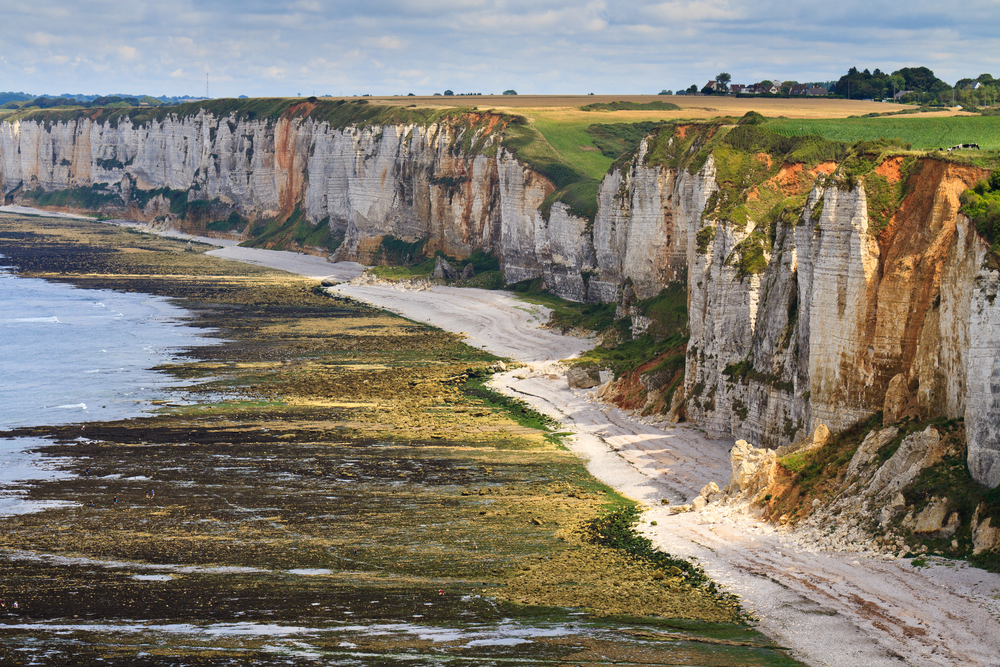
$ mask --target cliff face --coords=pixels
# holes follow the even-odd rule
[[[1000,273],[984,265],[988,245],[976,236],[967,219],[959,214],[959,195],[984,175],[980,170],[925,159],[909,183],[910,193],[883,230],[872,232],[864,187],[851,190],[820,180],[807,198],[805,209],[794,224],[778,225],[763,273],[740,276],[733,253],[749,233],[708,219],[717,229],[704,255],[693,254],[689,267],[690,338],[685,382],[688,415],[712,432],[775,447],[805,436],[822,423],[837,431],[882,409],[890,422],[905,416],[964,418],[968,426],[969,467],[976,479],[993,487],[1000,483],[998,444],[1000,406],[994,396],[1000,386],[994,369],[1000,360],[999,306],[994,304],[1000,283]]]
[[[881,409],[894,420],[907,414],[966,418],[970,468],[978,481],[1000,485],[1000,377],[1000,303],[1000,272],[985,265],[988,249],[958,212],[960,193],[983,175],[982,171],[925,158],[907,179],[908,194],[883,227],[873,230],[866,189],[826,177],[837,165],[822,165],[804,176],[800,165],[784,165],[774,178],[782,187],[805,176],[802,213],[765,224],[715,219],[712,199],[722,197],[720,167],[711,155],[697,171],[649,164],[650,144],[644,140],[634,158],[602,179],[594,221],[573,215],[565,204],[554,203],[546,219],[539,208],[555,186],[501,146],[503,118],[478,113],[466,124],[447,121],[339,126],[304,113],[257,119],[202,111],[134,122],[128,117],[79,116],[62,120],[0,123],[0,186],[6,196],[79,189],[129,207],[128,215],[176,225],[177,202],[203,201],[252,221],[289,218],[297,211],[310,225],[327,225],[342,237],[336,259],[375,260],[384,236],[427,241],[425,249],[463,258],[480,249],[496,254],[508,283],[543,276],[547,289],[572,300],[618,302],[627,314],[630,300],[652,297],[673,282],[687,286],[690,337],[683,390],[687,415],[711,432],[773,447],[803,437],[821,423],[836,431]],[[880,172],[891,185],[903,177],[890,160]]]
[[[0,184],[6,194],[20,185],[24,191],[55,191],[110,183],[115,192],[142,191],[170,188],[167,199],[221,201],[249,220],[288,217],[298,205],[312,224],[323,223],[346,235],[341,257],[369,260],[367,242],[387,233],[405,239],[430,238],[432,247],[454,255],[468,255],[476,248],[491,247],[499,233],[499,222],[492,199],[497,189],[497,161],[482,154],[470,155],[454,148],[461,139],[451,125],[419,125],[336,129],[312,118],[283,117],[273,120],[219,119],[204,111],[190,117],[170,117],[134,127],[126,116],[113,125],[82,118],[46,125],[33,121],[4,123],[0,132]],[[164,202],[155,200],[129,212],[149,220],[165,214]]]

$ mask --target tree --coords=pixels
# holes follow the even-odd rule
[[[706,85],[705,87],[701,89],[701,93],[704,95],[711,95],[716,92],[711,86]]]
[[[673,91],[668,89],[664,89],[658,94],[661,95],[672,95]]]
[[[511,89],[510,89],[503,91],[503,95],[516,95],[518,94],[515,90]]]
[[[895,97],[895,94],[905,89],[905,79],[899,73],[886,77],[887,91]]]
[[[444,96],[453,96],[454,94],[454,92],[453,91],[449,89],[444,91]]]
[[[724,92],[728,90],[729,83],[731,82],[731,75],[726,72],[722,72],[717,75],[716,80],[719,89]]]
[[[685,91],[689,94],[697,94],[698,92],[698,88],[696,84],[693,84]]]

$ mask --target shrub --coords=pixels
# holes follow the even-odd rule
[[[995,253],[1000,249],[1000,169],[992,173],[989,179],[984,179],[980,181],[971,189],[965,191],[960,197],[961,207],[960,211],[968,217],[976,229],[990,244]]]

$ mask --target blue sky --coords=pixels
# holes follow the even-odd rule
[[[204,95],[207,70],[212,97],[434,93],[443,91],[497,93],[511,87],[523,94],[639,94],[703,84],[722,70],[730,73],[735,84],[770,79],[807,81],[835,79],[852,67],[889,70],[925,64],[947,83],[989,72],[1000,78],[1000,0],[966,0],[959,8],[928,0],[761,2],[714,0],[653,2],[600,0],[572,3],[561,0],[398,0],[359,2],[311,0],[243,1],[136,0],[0,1],[0,90],[51,93]]]

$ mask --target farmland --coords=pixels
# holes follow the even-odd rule
[[[786,136],[818,135],[828,139],[852,143],[862,140],[868,141],[883,138],[896,138],[911,144],[914,150],[932,150],[967,143],[976,143],[984,150],[1000,150],[1000,117],[966,116],[940,117],[921,117],[859,118],[833,119],[774,119],[767,123],[768,129]]]
[[[767,128],[785,136],[815,135],[851,144],[883,138],[895,138],[911,144],[914,150],[934,150],[964,143],[976,143],[985,151],[1000,150],[1000,117],[984,117],[965,113],[956,108],[909,115],[869,118],[868,114],[897,112],[916,108],[870,101],[814,98],[784,99],[653,95],[583,96],[496,96],[405,98],[374,98],[371,102],[390,105],[405,104],[421,107],[472,106],[478,109],[523,116],[537,133],[534,138],[545,145],[533,145],[521,156],[542,155],[571,166],[593,179],[600,180],[615,159],[600,152],[588,127],[594,124],[621,124],[645,122],[697,122],[720,117],[739,118],[751,110],[768,117]],[[581,107],[591,104],[606,104],[615,101],[626,101],[638,103],[669,102],[680,107],[674,110],[583,111]]]

